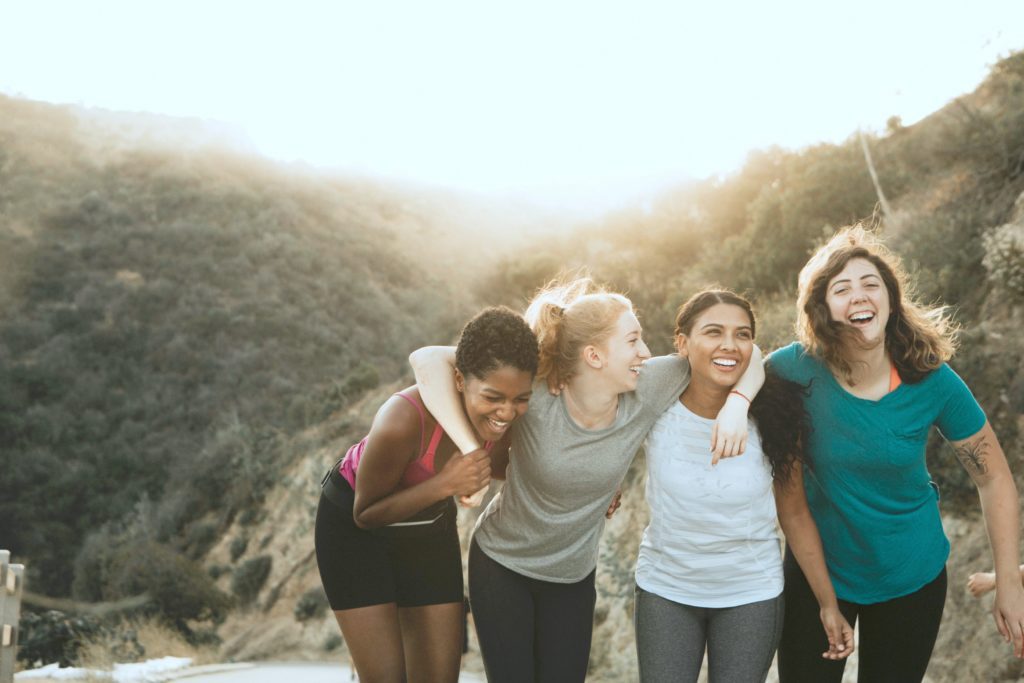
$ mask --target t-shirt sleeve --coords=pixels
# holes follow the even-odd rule
[[[811,380],[812,371],[805,350],[799,342],[794,342],[773,352],[767,357],[767,363],[776,374],[783,379],[805,385]]]
[[[659,414],[669,407],[678,397],[689,383],[690,369],[688,361],[680,356],[674,355],[654,357],[645,362],[640,373],[636,394],[644,408]]]
[[[939,394],[947,397],[936,419],[936,425],[947,440],[958,441],[974,435],[984,427],[987,417],[965,383],[955,371],[945,363],[937,371],[936,380],[941,384],[937,388]]]

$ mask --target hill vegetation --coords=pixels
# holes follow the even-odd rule
[[[432,231],[447,238],[429,249],[406,230],[410,222],[430,233],[433,219],[406,197],[368,185],[278,168],[253,157],[220,148],[110,147],[102,151],[73,109],[0,98],[0,467],[0,544],[29,559],[35,590],[92,599],[115,597],[93,579],[111,574],[75,560],[90,534],[101,534],[108,546],[125,532],[103,526],[144,513],[147,538],[198,555],[215,530],[191,524],[212,509],[222,524],[252,506],[274,479],[286,435],[322,419],[379,380],[397,375],[409,350],[428,341],[447,339],[470,308],[458,281],[428,259],[453,247],[457,234],[448,223]]]
[[[891,118],[883,132],[864,134],[891,211],[883,216],[859,137],[800,150],[771,149],[754,152],[740,171],[680,187],[644,207],[621,211],[523,247],[509,235],[543,223],[458,196],[274,166],[237,149],[151,141],[134,130],[130,141],[70,109],[0,97],[0,540],[28,565],[36,591],[107,601],[145,590],[154,597],[152,609],[181,631],[261,603],[265,612],[289,594],[305,602],[281,608],[288,617],[323,613],[308,557],[280,539],[305,538],[315,502],[315,470],[365,425],[372,407],[405,372],[404,357],[415,346],[449,339],[476,305],[499,302],[520,308],[533,289],[560,272],[581,267],[634,298],[654,352],[668,351],[675,308],[697,288],[713,282],[747,292],[759,306],[759,343],[768,350],[792,339],[796,274],[812,249],[837,228],[864,219],[878,227],[910,268],[922,299],[950,305],[964,330],[955,365],[984,405],[1020,479],[1022,468],[1024,270],[1024,55],[1016,54],[997,64],[983,86],[911,127]],[[618,661],[641,513],[613,523],[604,545],[593,669],[614,681],[629,677],[629,665]],[[928,454],[946,514],[977,515],[974,487],[935,439]],[[308,525],[294,530],[260,526],[275,513],[262,498],[283,502],[308,492],[291,511]],[[629,504],[642,509],[642,461],[627,478]],[[190,578],[184,584],[170,580],[163,567]],[[170,605],[180,591],[191,591],[190,600]]]

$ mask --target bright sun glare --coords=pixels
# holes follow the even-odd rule
[[[860,128],[881,131],[892,114],[909,124],[976,86],[997,58],[1024,47],[1024,1],[994,0],[893,3],[873,0],[851,5],[791,0],[777,3],[553,2],[480,3],[472,0],[423,2],[146,2],[104,0],[90,3],[0,0],[5,34],[0,44],[0,91],[29,98],[114,109],[216,119],[238,125],[260,151],[272,157],[463,189],[608,204],[675,181],[736,169],[750,150],[774,145],[795,148],[821,141],[838,142]]]

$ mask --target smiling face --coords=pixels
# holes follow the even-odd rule
[[[619,393],[636,389],[638,379],[642,363],[652,356],[642,337],[642,328],[633,311],[627,310],[620,315],[611,336],[600,346],[603,363],[602,370]]]
[[[872,345],[884,342],[885,330],[890,314],[890,303],[888,291],[877,267],[868,260],[861,258],[853,258],[846,265],[841,272],[830,280],[826,289],[825,300],[832,320],[849,325],[859,331],[864,341]]]
[[[726,388],[733,387],[749,365],[754,341],[753,325],[748,312],[736,304],[718,303],[700,313],[687,334],[681,333],[676,335],[676,347],[678,352],[689,360],[693,382],[708,382]]]
[[[463,403],[466,414],[478,435],[485,441],[499,441],[505,434],[512,423],[526,412],[532,391],[533,373],[506,365],[502,365],[479,378],[472,375],[465,377],[456,369],[456,385],[463,398]]]

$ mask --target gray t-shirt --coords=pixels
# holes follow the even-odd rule
[[[582,580],[595,568],[607,507],[650,428],[673,401],[677,399],[689,381],[689,364],[679,356],[664,356],[648,360],[641,369],[637,390],[620,395],[616,417],[611,426],[596,430],[583,429],[571,419],[562,396],[552,396],[543,383],[536,385],[526,414],[515,422],[505,486],[482,513],[474,537],[484,553],[500,564],[527,577],[558,583],[572,583]]]

